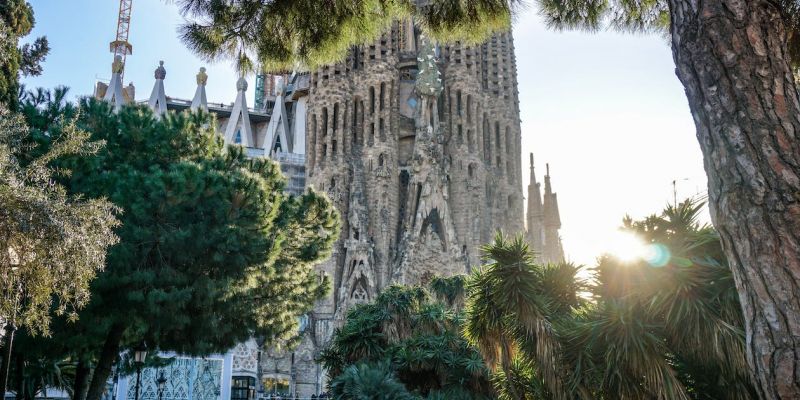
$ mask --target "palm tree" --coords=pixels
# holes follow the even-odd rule
[[[564,355],[571,368],[570,387],[594,387],[595,396],[634,399],[746,399],[755,398],[748,376],[742,328],[743,322],[733,278],[722,251],[718,235],[711,227],[698,223],[698,217],[704,205],[701,200],[688,200],[680,204],[668,207],[659,215],[653,215],[641,221],[625,220],[624,229],[636,234],[646,241],[653,251],[653,258],[628,265],[611,256],[601,257],[595,271],[596,284],[590,288],[594,302],[571,320],[562,321],[559,331],[563,333]]]
[[[374,302],[357,306],[350,311],[343,326],[336,331],[328,348],[323,350],[319,359],[334,379],[331,389],[334,394],[341,393],[348,387],[359,393],[373,393],[363,385],[383,385],[384,378],[359,372],[362,368],[386,369],[409,393],[433,399],[486,399],[494,397],[488,371],[479,353],[461,337],[461,327],[464,320],[459,299],[463,290],[464,277],[434,278],[429,288],[392,286],[383,291]]]
[[[573,308],[581,304],[578,294],[583,282],[575,276],[580,268],[570,264],[542,266],[534,264],[532,253],[520,235],[510,239],[498,233],[493,243],[482,247],[486,264],[472,275],[467,284],[466,320],[464,334],[468,341],[479,349],[489,367],[495,370],[499,369],[504,379],[496,379],[498,391],[505,397],[516,399],[526,399],[526,385],[520,384],[538,378],[552,397],[561,398],[565,395],[562,383],[564,374],[559,339],[553,325],[557,319],[570,314]],[[528,378],[519,379],[520,375]]]
[[[361,400],[415,400],[402,383],[398,381],[387,364],[383,363],[372,364],[362,363],[363,364],[352,365],[346,368],[343,373],[333,380],[331,384],[331,393],[334,399]]]

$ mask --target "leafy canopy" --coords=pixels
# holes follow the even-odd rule
[[[348,314],[345,324],[335,332],[329,347],[322,352],[320,360],[332,376],[331,391],[334,398],[375,398],[480,399],[491,398],[492,392],[487,369],[476,349],[470,346],[459,334],[464,320],[460,304],[450,303],[453,299],[463,298],[463,277],[435,278],[429,288],[393,286],[386,289],[373,303],[356,306]],[[390,397],[374,397],[373,393],[392,393]]]
[[[313,264],[327,256],[338,231],[338,215],[326,199],[312,192],[294,198],[283,194],[284,181],[276,164],[267,159],[248,159],[239,147],[225,147],[212,116],[206,113],[168,113],[159,119],[145,106],[129,106],[115,114],[107,103],[85,98],[79,106],[76,124],[106,145],[94,157],[72,157],[58,164],[74,172],[63,180],[69,191],[91,197],[106,196],[123,210],[122,225],[116,231],[121,241],[109,251],[106,270],[93,282],[91,303],[81,313],[81,324],[64,327],[79,336],[96,332],[97,339],[84,344],[90,352],[97,352],[110,326],[123,326],[126,332],[122,346],[145,339],[152,347],[192,354],[205,354],[224,350],[254,334],[268,338],[291,336],[297,327],[296,316],[308,311],[328,286],[313,273]],[[47,101],[63,99],[58,92],[54,95],[29,94],[28,120],[37,126],[32,139],[52,143],[65,134],[65,126],[49,114],[51,110],[65,110]]]
[[[175,0],[189,21],[181,27],[181,35],[187,46],[200,56],[210,60],[232,59],[242,72],[251,72],[258,63],[269,71],[314,69],[318,67],[343,61],[352,47],[373,41],[386,31],[392,22],[410,16],[430,37],[441,42],[461,42],[471,44],[484,42],[492,33],[509,29],[513,13],[528,3],[534,3],[550,28],[595,31],[607,27],[627,32],[666,32],[670,23],[668,0],[538,0],[532,1],[510,0],[431,0],[427,1],[405,0],[335,0],[329,1],[305,0],[246,0],[230,1],[208,0]],[[795,66],[800,65],[800,4],[793,0],[779,0],[788,32],[789,51]]]
[[[117,210],[105,199],[89,200],[67,193],[62,186],[53,182],[55,171],[48,165],[58,158],[68,156],[89,157],[101,150],[103,143],[99,141],[88,142],[89,134],[80,130],[73,119],[62,121],[62,135],[37,157],[30,158],[31,145],[26,141],[29,131],[22,117],[0,106],[0,283],[3,295],[0,299],[0,317],[11,321],[33,333],[49,333],[51,310],[75,320],[77,311],[89,301],[89,283],[105,266],[107,248],[118,241],[112,230],[119,224],[114,215]],[[58,171],[63,175],[69,171]]]
[[[18,47],[19,40],[30,33],[35,23],[32,6],[24,0],[4,0],[0,5],[0,104],[4,104],[11,110],[16,110],[20,92],[19,75],[32,76],[37,76],[41,74],[42,68],[41,64],[45,59],[49,51],[49,44],[46,37],[39,37],[32,43]]]
[[[373,41],[388,29],[392,22],[404,18],[413,17],[432,38],[440,40],[460,40],[471,43],[481,42],[493,31],[509,28],[511,7],[507,0],[480,0],[462,1],[434,0],[423,2],[411,0],[337,0],[329,1],[307,0],[247,0],[229,1],[207,0],[176,0],[182,12],[190,20],[179,29],[184,42],[197,54],[209,60],[233,60],[242,72],[252,72],[258,63],[267,70],[306,70],[343,60],[351,47]]]

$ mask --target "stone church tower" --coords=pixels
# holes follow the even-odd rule
[[[511,233],[524,232],[521,172],[520,126],[515,57],[511,33],[498,34],[480,46],[434,46],[410,20],[396,23],[376,42],[354,48],[344,62],[312,72],[306,111],[306,184],[327,193],[342,215],[342,231],[331,258],[317,267],[321,274],[330,277],[334,293],[317,305],[304,324],[301,345],[292,353],[272,352],[261,361],[263,373],[292,381],[292,395],[305,397],[325,391],[326,375],[313,360],[353,305],[373,300],[382,289],[393,283],[412,284],[423,283],[436,275],[448,276],[465,273],[480,263],[479,245],[489,242],[498,229]]]
[[[536,179],[533,155],[531,152],[530,157],[530,181],[528,188],[527,229],[526,238],[530,247],[536,254],[537,261],[544,263],[559,263],[565,260],[564,253],[559,232],[561,224],[557,198],[557,194],[552,192],[550,177],[549,164],[546,165],[545,186],[544,196],[542,195],[540,185]]]

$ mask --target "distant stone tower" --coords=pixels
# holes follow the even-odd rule
[[[333,281],[333,295],[319,302],[308,318],[301,345],[292,353],[271,352],[262,362],[262,370],[270,377],[292,381],[292,394],[305,397],[325,391],[326,375],[313,361],[353,305],[373,300],[382,289],[393,283],[413,284],[426,282],[435,275],[447,276],[464,273],[480,263],[479,245],[489,242],[498,228],[509,233],[524,232],[518,95],[513,41],[510,33],[497,34],[483,45],[438,47],[428,41],[409,19],[395,24],[376,42],[354,48],[346,61],[311,72],[306,118],[306,173],[308,185],[327,193],[343,217],[342,233],[331,258],[317,267]]]
[[[559,232],[561,224],[557,198],[557,194],[552,192],[550,180],[549,165],[547,165],[545,179],[545,191],[542,197],[540,183],[537,182],[535,172],[533,154],[530,153],[530,181],[528,189],[527,230],[526,237],[530,247],[536,254],[537,261],[544,263],[556,263],[565,261],[564,253]]]

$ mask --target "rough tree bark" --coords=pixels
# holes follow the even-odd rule
[[[713,223],[720,233],[735,279],[744,312],[748,360],[760,399],[800,399],[800,139],[800,104],[787,53],[786,34],[778,3],[767,0],[668,0],[670,6],[672,47],[678,76],[684,85],[694,119],[708,177],[709,201]]]
[[[94,371],[88,390],[86,397],[87,400],[100,400],[103,393],[114,362],[118,356],[120,343],[126,327],[116,322],[110,329],[108,333],[102,350]]]

